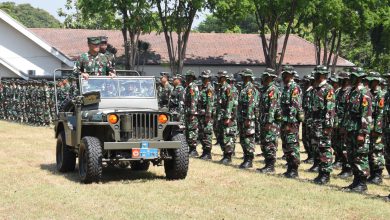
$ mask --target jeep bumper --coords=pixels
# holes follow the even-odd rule
[[[142,142],[140,141],[138,142],[104,142],[104,150],[129,150],[135,148],[141,148],[141,146]],[[148,143],[148,147],[150,148],[159,149],[177,149],[181,148],[181,142],[179,141],[145,141]]]

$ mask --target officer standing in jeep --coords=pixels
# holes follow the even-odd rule
[[[84,79],[88,79],[90,75],[103,76],[115,76],[115,71],[111,63],[104,54],[99,52],[100,48],[100,42],[101,42],[99,37],[88,37],[88,43],[89,51],[82,54],[76,62],[73,70],[75,75],[81,75]]]

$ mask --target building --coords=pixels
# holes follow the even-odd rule
[[[27,29],[0,10],[0,28],[1,32],[0,39],[0,77],[8,77],[12,76],[26,78],[31,74],[51,76],[56,68],[72,68],[73,62],[82,53],[87,51],[87,37],[107,35],[109,43],[118,49],[117,57],[123,58],[124,52],[122,34],[120,30],[98,30],[37,28]],[[231,73],[235,73],[245,68],[253,69],[255,73],[261,73],[265,68],[265,62],[260,37],[256,34],[191,33],[185,61],[185,70],[191,69],[199,73],[203,70],[209,69],[213,72],[220,70],[226,70]],[[169,72],[168,55],[164,36],[153,33],[140,36],[140,40],[150,44],[150,50],[140,59],[141,63],[145,60],[144,64],[140,64],[140,68],[148,75],[156,75],[164,71]],[[309,74],[316,65],[315,58],[315,45],[295,35],[290,35],[286,53],[284,63],[294,66],[301,75]],[[354,64],[345,59],[340,57],[337,64],[337,69],[354,66]],[[280,39],[280,48],[284,39]]]

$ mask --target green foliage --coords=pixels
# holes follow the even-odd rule
[[[17,5],[13,2],[4,2],[0,4],[0,9],[4,11],[28,28],[57,28],[61,27],[61,23],[55,18],[46,11],[42,9],[32,7],[30,4],[21,4]]]
[[[199,25],[196,30],[202,33],[209,33],[213,32],[218,33],[242,33],[246,34],[253,33],[258,33],[258,28],[254,14],[248,14],[247,16],[239,20],[236,20],[234,24],[229,25],[223,20],[217,17],[212,15],[207,15],[206,20],[199,24]]]

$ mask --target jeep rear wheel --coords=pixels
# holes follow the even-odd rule
[[[164,161],[164,165],[166,176],[168,180],[174,180],[185,179],[187,175],[189,164],[189,148],[184,135],[182,134],[177,134],[172,137],[172,141],[179,141],[181,142],[181,146],[179,149],[169,150],[169,154],[172,156],[172,160],[166,160]]]
[[[143,161],[142,163],[139,161],[131,161],[130,164],[131,170],[136,171],[146,171],[148,170],[150,165],[150,161]]]
[[[65,144],[65,133],[66,132],[62,131],[58,134],[57,138],[56,149],[56,167],[59,172],[66,172],[73,171],[75,170],[76,158],[76,154],[69,149],[69,148],[70,147]]]
[[[87,183],[98,182],[101,180],[102,174],[102,149],[101,144],[98,138],[94,137],[87,136],[82,138],[79,151],[79,175],[83,183]]]

